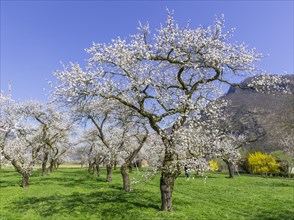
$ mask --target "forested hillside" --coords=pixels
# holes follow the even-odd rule
[[[241,83],[242,88],[236,87],[230,87],[226,95],[222,97],[222,99],[231,100],[231,105],[226,108],[226,113],[230,114],[229,122],[232,126],[232,131],[239,134],[244,134],[251,140],[259,139],[256,142],[248,143],[245,147],[246,149],[254,151],[260,150],[266,152],[270,152],[276,150],[283,149],[283,147],[280,143],[280,140],[287,135],[294,135],[294,74],[285,76],[290,81],[282,87],[287,87],[291,90],[292,94],[285,94],[281,92],[260,93],[252,89],[242,89],[245,87],[251,82],[253,78],[248,78]]]

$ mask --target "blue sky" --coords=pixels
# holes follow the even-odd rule
[[[247,43],[252,47],[256,47],[260,53],[271,55],[262,61],[258,65],[270,73],[281,74],[285,72],[293,74],[293,1],[5,1],[1,0],[1,90],[7,93],[7,81],[11,81],[13,98],[17,100],[34,99],[46,101],[44,88],[49,90],[48,80],[53,80],[52,72],[61,68],[60,62],[66,63],[70,61],[85,64],[85,60],[88,56],[83,49],[89,48],[93,42],[108,42],[119,35],[124,38],[135,32],[139,20],[143,23],[149,21],[151,28],[155,29],[166,20],[166,8],[175,10],[175,18],[180,24],[184,24],[187,20],[191,19],[191,26],[211,25],[215,15],[225,14],[227,28],[235,27],[236,31],[233,40]]]

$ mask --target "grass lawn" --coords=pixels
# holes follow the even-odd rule
[[[269,220],[294,219],[294,179],[279,179],[245,176],[238,176],[234,179],[228,179],[224,174],[209,174],[208,179],[198,178],[188,180],[182,175],[176,181],[173,197],[173,212],[169,213],[160,211],[159,175],[147,182],[141,182],[133,186],[133,191],[127,194],[121,190],[122,181],[119,170],[115,170],[112,183],[105,182],[105,169],[100,178],[88,174],[85,168],[63,168],[43,178],[37,170],[30,179],[30,189],[23,189],[19,187],[21,176],[12,169],[1,169],[0,174],[1,193],[0,202],[0,220],[9,219],[13,220],[20,219],[52,219],[56,220],[63,219],[71,220],[78,219],[128,219],[133,220],[140,219],[218,219],[234,219],[239,220],[244,219]],[[132,175],[138,175],[135,170]]]

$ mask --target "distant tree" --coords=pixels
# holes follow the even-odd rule
[[[70,135],[73,131],[74,125],[67,115],[57,109],[57,107],[53,104],[42,103],[37,101],[26,101],[18,113],[24,116],[38,127],[40,131],[40,140],[43,146],[40,151],[41,155],[42,167],[42,176],[46,175],[49,172],[57,169],[61,158],[66,152],[70,145]],[[46,167],[49,161],[49,167]]]
[[[108,154],[108,150],[101,141],[98,135],[97,130],[97,129],[93,127],[89,127],[91,128],[86,129],[80,139],[80,143],[82,146],[79,150],[79,154],[80,156],[85,155],[85,157],[84,161],[88,163],[88,171],[90,174],[94,174],[96,169],[96,171],[99,178],[101,173],[100,170],[100,164],[107,158]]]
[[[285,153],[286,152],[280,151],[275,151],[270,154],[274,157],[275,157],[276,160],[280,165],[281,170],[282,174],[287,175],[290,177],[291,175],[291,170],[292,172],[294,162],[294,158]]]
[[[292,135],[288,135],[284,137],[281,141],[281,142],[285,148],[284,147],[284,152],[288,155],[294,159],[294,134],[290,134]]]
[[[112,113],[112,109],[118,108],[109,104],[111,103],[97,101],[91,103],[91,105],[85,107],[80,113],[84,120],[84,115],[86,115],[86,119],[90,121],[93,125],[96,130],[96,132],[92,134],[98,136],[100,143],[107,152],[105,155],[107,155],[105,158],[107,174],[106,181],[111,183],[112,179],[113,167],[114,167],[119,153],[124,147],[125,141],[126,136],[128,131],[126,127],[120,127],[114,117]]]
[[[128,118],[120,117],[121,122],[123,122],[124,126],[128,126],[128,131],[127,136],[125,139],[125,145],[124,150],[121,151],[120,157],[122,160],[121,170],[121,174],[123,179],[123,188],[126,192],[130,192],[131,190],[131,183],[128,171],[137,156],[146,142],[147,138],[148,138],[149,132],[145,125],[145,121],[143,120],[140,121],[136,120],[132,120],[132,118]]]
[[[1,155],[8,161],[12,164],[17,172],[22,175],[22,182],[21,186],[24,188],[29,188],[29,178],[39,156],[43,145],[40,141],[40,131],[37,126],[32,123],[22,114],[21,114],[23,107],[22,103],[17,103],[0,93],[0,139]]]
[[[239,160],[241,156],[239,151],[245,142],[245,137],[241,135],[237,136],[232,134],[223,135],[221,139],[217,141],[216,146],[217,144],[217,156],[223,160],[227,165],[229,173],[229,178],[234,178],[234,174],[236,169],[236,165]]]
[[[77,156],[77,160],[81,166],[82,169],[83,167],[87,162],[88,160],[88,152],[87,145],[83,145],[81,146],[76,146],[76,148],[74,148],[74,150],[73,154]]]
[[[115,165],[119,159],[122,163],[121,172],[123,180],[123,187],[126,192],[131,191],[131,186],[129,176],[127,170],[140,151],[147,139],[149,132],[146,126],[146,120],[142,118],[139,114],[127,108],[123,104],[101,98],[82,103],[78,106],[69,104],[68,106],[71,108],[72,114],[75,120],[86,123],[90,122],[93,126],[90,130],[88,130],[82,138],[83,142],[89,146],[89,154],[88,158],[89,164],[89,172],[93,172],[93,166],[96,164],[97,169],[102,158],[106,164],[107,174],[106,181],[112,181],[112,170],[115,166]]]
[[[289,170],[288,168],[289,175],[292,171],[293,173],[294,156],[294,134],[289,134],[291,135],[286,135],[281,141],[281,143],[284,147],[284,151],[290,158],[289,157],[288,162]]]

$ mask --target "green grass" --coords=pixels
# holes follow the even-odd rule
[[[23,189],[19,186],[21,177],[12,169],[1,169],[0,174],[1,193],[0,202],[0,220],[9,219],[13,220],[20,219],[52,219],[56,220],[63,219],[71,220],[78,219],[128,219],[132,220],[141,219],[235,219],[239,220],[244,219],[278,219],[294,219],[294,181],[290,179],[279,179],[245,176],[238,176],[234,179],[228,179],[224,174],[209,174],[208,179],[198,178],[187,180],[181,175],[176,181],[173,197],[173,212],[169,213],[160,211],[159,177],[157,176],[152,180],[134,185],[132,193],[126,193],[121,190],[121,177],[118,170],[114,172],[113,183],[104,182],[105,173],[104,169],[101,178],[89,175],[85,169],[75,168],[62,168],[48,176],[42,178],[37,171],[31,176],[29,189]]]

